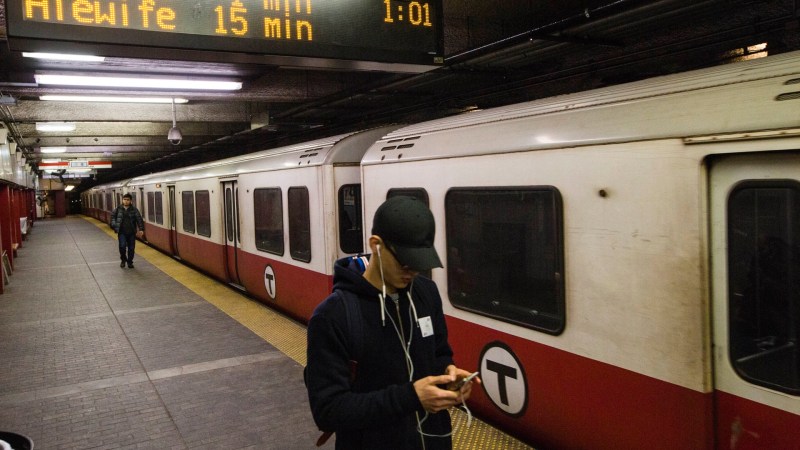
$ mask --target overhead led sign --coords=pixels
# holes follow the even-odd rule
[[[416,71],[430,70],[443,62],[442,13],[441,0],[409,1],[405,0],[86,0],[5,0],[9,42],[15,50],[47,51],[53,46],[42,45],[42,41],[92,45],[96,48],[149,47],[207,52],[230,52],[276,58],[278,62],[300,62],[304,65],[357,68],[360,61],[366,69],[373,63],[390,70],[392,64],[420,67]]]

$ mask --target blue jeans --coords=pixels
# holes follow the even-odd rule
[[[127,262],[128,264],[132,264],[134,256],[134,251],[135,247],[136,239],[135,233],[127,235],[128,234],[118,233],[118,238],[120,257],[123,262]]]

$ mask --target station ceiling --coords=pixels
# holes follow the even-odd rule
[[[104,62],[47,62],[26,57],[8,47],[5,4],[0,3],[0,117],[28,161],[38,165],[43,158],[40,147],[67,146],[67,152],[57,156],[112,162],[111,169],[98,169],[95,177],[81,179],[78,191],[93,185],[390,123],[412,123],[481,109],[574,92],[756,57],[800,49],[800,19],[796,0],[671,0],[649,1],[621,0],[443,0],[445,62],[435,70],[419,73],[299,67],[217,54],[210,63],[174,57],[176,53],[148,47],[145,59],[108,54]],[[40,101],[42,94],[87,94],[87,88],[48,87],[35,83],[34,74],[50,71],[235,78],[244,82],[241,90],[223,93],[195,92],[180,89],[137,91],[91,89],[91,93],[113,96],[152,95],[183,97],[190,102],[176,105],[174,118],[184,137],[177,146],[166,140],[173,123],[172,105]],[[76,130],[68,132],[37,132],[36,122],[75,122]]]

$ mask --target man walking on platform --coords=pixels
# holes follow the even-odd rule
[[[143,237],[144,224],[142,216],[137,208],[131,204],[132,198],[131,194],[124,194],[122,200],[122,205],[118,206],[112,214],[111,226],[118,235],[119,250],[121,260],[120,267],[124,268],[127,263],[127,268],[134,268],[133,262],[136,237]]]

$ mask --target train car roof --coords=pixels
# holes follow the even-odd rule
[[[85,192],[90,192],[103,190],[108,189],[116,189],[124,187],[128,182],[130,180],[123,180],[95,186],[89,189]]]
[[[176,181],[217,177],[231,177],[246,173],[259,172],[332,164],[359,163],[364,153],[374,141],[400,125],[394,125],[357,132],[346,133],[298,144],[270,149],[182,168],[140,176],[128,181],[130,186],[160,182],[167,183]]]
[[[792,85],[800,82],[800,51],[760,59],[654,78],[610,87],[473,112],[411,125],[390,132],[368,150],[362,163],[373,164],[411,160],[568,147],[659,138],[696,136],[773,128],[797,128],[796,104],[785,100],[779,108],[775,103],[788,93],[787,99],[800,98],[800,88]],[[770,116],[756,106],[769,104]],[[744,82],[757,82],[743,88]]]

